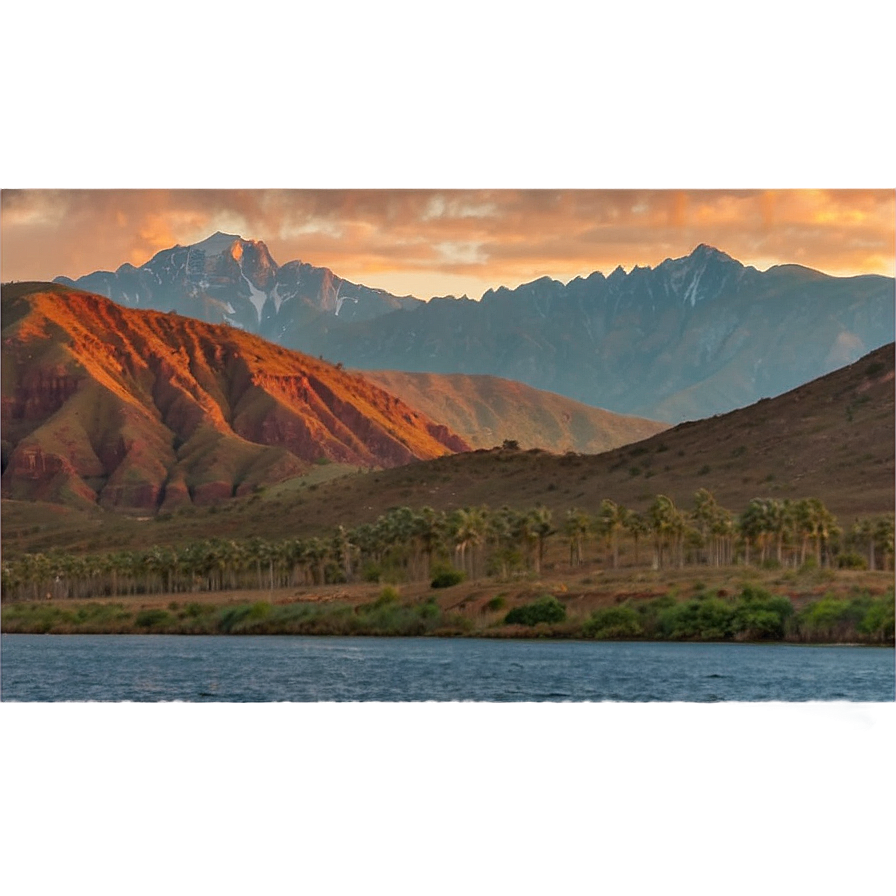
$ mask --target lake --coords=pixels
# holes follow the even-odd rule
[[[5,892],[46,893],[460,894],[871,893],[894,891],[894,650],[790,645],[622,643],[361,638],[11,635],[0,638],[3,670],[0,736]]]
[[[658,701],[893,701],[896,697],[893,648],[768,644],[545,641],[419,638],[320,638],[289,636],[3,635],[0,641],[0,695],[4,701],[180,701],[199,702],[486,701],[490,702],[601,701],[649,702]]]

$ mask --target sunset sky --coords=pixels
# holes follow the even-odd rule
[[[347,12],[341,5],[307,7],[250,43],[242,30],[260,23],[174,6],[175,30],[165,15],[142,16],[125,41],[110,39],[94,47],[94,25],[77,8],[47,25],[39,7],[10,10],[16,33],[42,32],[41,78],[7,91],[5,115],[15,139],[4,140],[0,209],[0,276],[3,280],[48,279],[145,262],[161,248],[198,242],[218,230],[264,241],[280,264],[296,259],[329,268],[342,277],[398,294],[479,296],[491,286],[513,286],[546,275],[563,281],[598,270],[657,264],[706,242],[757,268],[796,262],[831,274],[894,273],[894,166],[886,125],[892,100],[891,33],[874,14],[812,15],[768,1],[745,15],[709,3],[657,4],[650,14],[621,5],[556,4],[549,15],[516,15],[481,3],[424,18],[386,4]],[[29,42],[8,47],[10,71],[27,70],[33,61]],[[70,47],[79,27],[87,29],[74,65]],[[225,189],[221,187],[309,187],[303,190]]]
[[[782,263],[799,263],[837,276],[867,273],[894,275],[894,191],[886,190],[158,190],[3,190],[0,211],[2,280],[49,280],[61,274],[75,277],[100,269],[113,270],[126,261],[139,267],[162,248],[196,243],[218,230],[264,241],[279,264],[295,259],[330,268],[342,277],[397,294],[479,296],[491,286],[514,286],[546,275],[563,281],[598,270],[608,274],[616,267],[650,266],[689,253],[698,243],[708,243],[759,269]]]

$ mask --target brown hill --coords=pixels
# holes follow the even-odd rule
[[[397,371],[364,371],[364,375],[430,417],[438,420],[460,435],[474,448],[491,448],[515,440],[522,449],[540,448],[559,453],[571,452],[595,454],[641,440],[669,428],[668,424],[637,417],[625,416],[589,406],[560,395],[501,378],[483,375],[412,373]]]
[[[174,544],[207,537],[210,531],[225,538],[305,536],[330,532],[338,523],[349,527],[372,520],[394,506],[446,508],[481,505],[527,508],[542,503],[553,511],[557,521],[572,506],[594,513],[605,496],[636,510],[646,510],[656,494],[667,494],[681,507],[690,507],[695,490],[709,488],[723,506],[740,513],[753,497],[819,497],[845,526],[858,517],[894,512],[894,348],[891,343],[847,367],[785,394],[721,416],[679,426],[641,442],[598,455],[557,455],[538,450],[480,450],[387,470],[351,474],[324,483],[292,479],[266,491],[212,508],[191,508],[143,522],[96,511],[67,510],[62,515],[47,504],[6,501],[3,507],[3,547],[17,551],[64,547],[93,550],[137,546],[152,542]]]
[[[263,529],[266,513],[294,518],[297,534],[308,534],[341,523],[347,526],[375,518],[389,508],[401,505],[447,509],[481,504],[525,508],[541,503],[560,515],[573,506],[595,512],[605,497],[639,510],[646,510],[656,494],[666,494],[682,507],[690,507],[696,489],[708,488],[722,505],[739,513],[753,497],[818,497],[844,522],[866,515],[894,512],[894,428],[894,347],[891,343],[850,365],[782,395],[727,414],[679,425],[645,440],[597,455],[553,454],[538,450],[483,450],[324,483],[314,489],[288,489],[286,483],[270,494],[272,510],[265,510],[263,502],[241,510]]]
[[[2,286],[2,357],[3,497],[58,502],[97,502],[106,507],[163,508],[215,502],[300,473],[315,461],[327,460],[359,465],[388,467],[468,449],[463,440],[358,375],[271,344],[233,327],[203,323],[177,315],[127,309],[102,297],[59,285],[19,283]]]

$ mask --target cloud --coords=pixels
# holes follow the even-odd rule
[[[196,243],[218,229],[265,241],[280,264],[294,258],[330,268],[344,277],[389,289],[390,275],[400,284],[417,283],[419,295],[444,294],[443,282],[485,287],[513,285],[546,275],[564,280],[596,270],[649,265],[690,252],[699,242],[714,245],[747,264],[800,263],[834,274],[894,273],[894,193],[882,190],[311,190],[33,190],[2,192],[3,279],[49,279],[60,274],[79,276],[95,269],[113,269],[126,261],[139,266],[168,245]]]

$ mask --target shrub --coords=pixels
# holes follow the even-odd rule
[[[531,626],[543,622],[550,623],[563,622],[566,617],[566,609],[553,595],[546,595],[533,602],[513,609],[505,617],[505,624],[521,624]]]
[[[843,569],[863,570],[867,568],[867,561],[863,556],[855,551],[844,553],[839,555],[837,559],[838,568]]]
[[[503,609],[506,605],[506,600],[503,595],[499,595],[490,599],[485,605],[485,609],[489,611],[497,611]]]
[[[431,582],[431,588],[444,588],[456,585],[463,581],[465,577],[463,572],[449,567],[442,567],[435,570]]]
[[[391,586],[385,586],[371,606],[378,608],[391,604],[399,603],[400,595],[397,589]]]
[[[158,609],[147,609],[138,613],[135,620],[137,626],[149,628],[158,626],[171,620],[169,614],[166,610]]]
[[[732,635],[733,608],[727,603],[717,598],[703,598],[676,604],[661,611],[657,621],[661,635],[671,639],[714,640],[724,640]]]
[[[361,574],[363,581],[370,583],[379,583],[381,580],[382,572],[382,568],[378,563],[370,562],[365,564]]]
[[[804,608],[797,616],[798,628],[801,638],[811,640],[835,641],[844,639],[857,631],[858,625],[862,622],[866,612],[860,601],[840,599],[832,596],[827,596]]]
[[[640,637],[645,633],[640,621],[638,612],[628,604],[623,605],[594,611],[589,620],[582,626],[582,632],[585,637],[593,637],[599,639],[607,639]]]
[[[248,604],[242,604],[234,606],[218,608],[216,622],[218,630],[224,633],[230,633],[245,628],[246,621],[250,619],[253,606]]]
[[[747,585],[743,590],[734,612],[732,623],[735,634],[740,638],[748,640],[780,639],[784,637],[786,620],[793,614],[793,606],[787,597],[774,595],[759,587]]]
[[[247,616],[250,619],[262,619],[269,615],[271,608],[271,604],[264,601],[258,601],[252,605]]]
[[[892,594],[873,600],[868,607],[858,626],[859,632],[873,640],[893,642],[894,636],[894,612],[896,608]]]
[[[441,609],[433,600],[412,604],[400,604],[395,589],[386,588],[377,600],[358,608],[356,634],[393,636],[406,635],[412,636],[426,634],[442,622]]]
[[[667,609],[676,605],[676,600],[674,596],[669,593],[653,599],[650,603],[650,607],[657,610]]]

